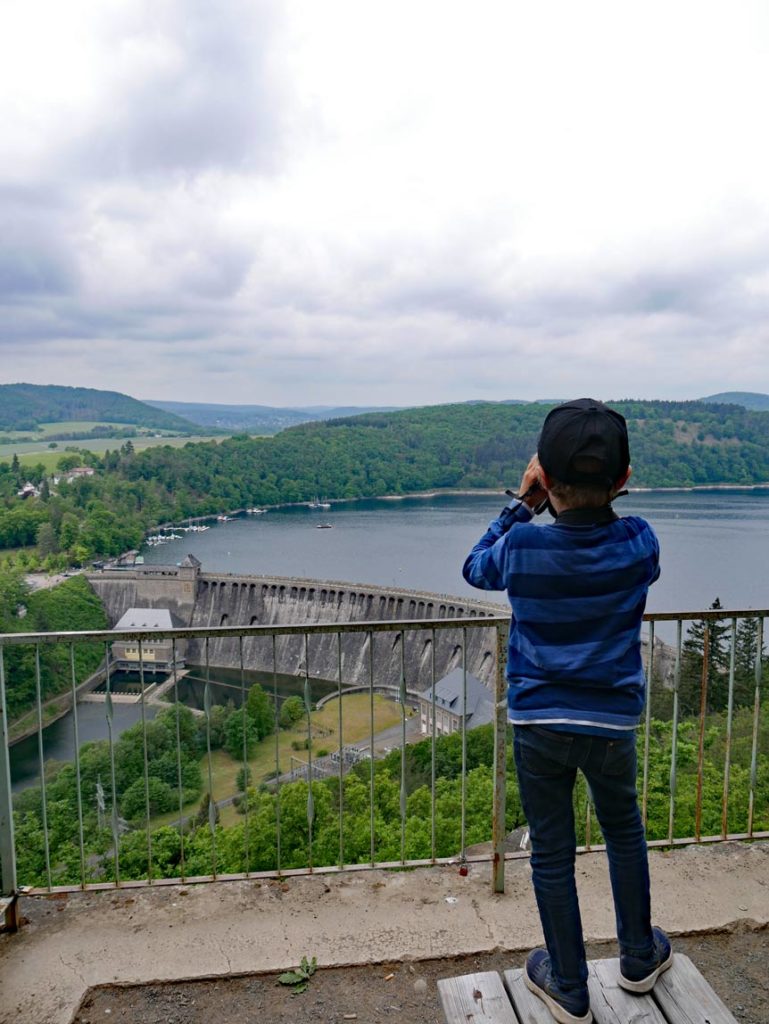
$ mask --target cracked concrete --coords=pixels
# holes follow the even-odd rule
[[[323,967],[421,959],[498,950],[528,949],[542,942],[527,860],[508,861],[504,896],[491,894],[489,865],[473,865],[465,878],[452,866],[395,872],[377,871],[137,889],[22,899],[21,912],[28,920],[19,934],[0,937],[0,1021],[21,1024],[68,1024],[87,989],[100,983],[130,984],[282,970],[313,954]],[[675,935],[769,925],[769,843],[731,843],[650,853],[655,921]],[[586,938],[597,941],[614,938],[614,916],[604,854],[592,853],[578,857],[577,872]]]

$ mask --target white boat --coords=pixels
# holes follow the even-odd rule
[[[333,524],[329,523],[319,523],[315,525],[317,529],[334,529]]]
[[[247,514],[252,515],[261,515],[266,513],[268,510],[264,508],[252,507],[246,509]]]
[[[327,502],[322,502],[316,497],[314,501],[308,503],[307,507],[314,510],[326,510],[331,508],[331,504]]]
[[[219,522],[224,523],[230,521],[231,517],[227,515],[223,514],[221,515],[217,515],[216,519],[218,523]]]

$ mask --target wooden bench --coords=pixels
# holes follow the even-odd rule
[[[736,1020],[687,956],[676,953],[672,967],[660,977],[651,993],[638,996],[626,992],[617,984],[619,959],[590,961],[588,983],[591,1007],[596,1024],[737,1024]],[[525,987],[522,969],[505,970],[503,978],[496,972],[483,972],[438,981],[438,990],[447,1024],[555,1024],[545,1004]]]

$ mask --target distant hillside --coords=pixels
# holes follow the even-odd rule
[[[732,404],[741,406],[747,409],[756,410],[769,410],[769,395],[763,393],[759,393],[735,391],[716,394],[700,399],[703,403],[720,404]]]
[[[49,564],[72,564],[138,547],[145,532],[159,523],[250,507],[309,501],[319,494],[330,500],[447,490],[495,489],[516,487],[536,444],[547,407],[539,404],[462,403],[314,422],[285,429],[273,437],[234,436],[220,441],[154,447],[140,452],[126,445],[88,460],[96,472],[86,479],[60,484],[54,497],[22,499],[16,495],[26,479],[41,485],[46,470],[18,472],[10,462],[0,462],[0,550],[38,544]],[[769,412],[701,402],[627,402],[612,403],[627,416],[634,473],[631,484],[643,487],[678,487],[768,484],[769,480]]]
[[[176,415],[159,410],[124,394],[93,389],[19,383],[0,385],[0,429],[8,431],[34,431],[43,423],[76,421],[122,423],[151,428],[189,433],[198,433],[195,424]]]
[[[184,516],[230,508],[307,501],[319,493],[330,499],[405,494],[434,489],[514,488],[535,446],[547,407],[539,404],[460,403],[303,424],[283,431],[275,437],[254,439],[233,438],[216,445],[188,445],[182,450],[155,449],[138,455],[125,470],[129,477],[156,482],[165,493],[155,499],[161,506],[174,503]],[[697,402],[625,402],[613,403],[628,418],[635,487],[682,487],[732,484],[745,485],[769,482],[769,413]]]
[[[258,405],[234,405],[145,400],[147,405],[181,416],[202,427],[216,428],[233,432],[244,432],[271,436],[286,428],[300,424],[356,415],[376,411],[392,411],[393,407],[342,407],[326,406],[287,408]]]

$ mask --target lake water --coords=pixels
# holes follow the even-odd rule
[[[460,570],[466,554],[505,502],[492,494],[364,501],[334,504],[330,510],[315,511],[302,507],[273,510],[262,516],[239,518],[201,533],[186,533],[182,539],[143,551],[147,563],[177,563],[189,552],[202,561],[204,571],[296,576],[411,588],[454,595],[479,594],[463,581]],[[650,589],[649,611],[699,610],[708,606],[718,595],[724,608],[769,607],[769,490],[728,490],[687,492],[635,492],[616,501],[618,514],[640,514],[651,522],[661,541],[662,578]],[[332,523],[334,529],[316,529],[318,522]]]
[[[190,552],[202,561],[204,571],[296,576],[411,588],[459,596],[479,593],[466,585],[460,571],[466,554],[505,502],[500,496],[473,495],[362,501],[336,504],[329,510],[315,511],[302,507],[272,510],[261,516],[240,518],[144,551],[146,563],[174,564]],[[619,514],[639,514],[650,520],[661,542],[662,577],[650,590],[649,611],[695,611],[708,607],[717,596],[726,609],[769,608],[769,490],[728,490],[687,492],[636,492],[617,501]],[[33,738],[11,749],[15,787],[31,783],[37,770],[37,740]],[[45,730],[46,757],[71,758],[73,749],[71,715]],[[107,735],[103,705],[80,705],[78,716],[81,742]],[[141,716],[138,706],[116,705],[116,735]],[[317,529],[318,522],[330,523],[334,529]]]

